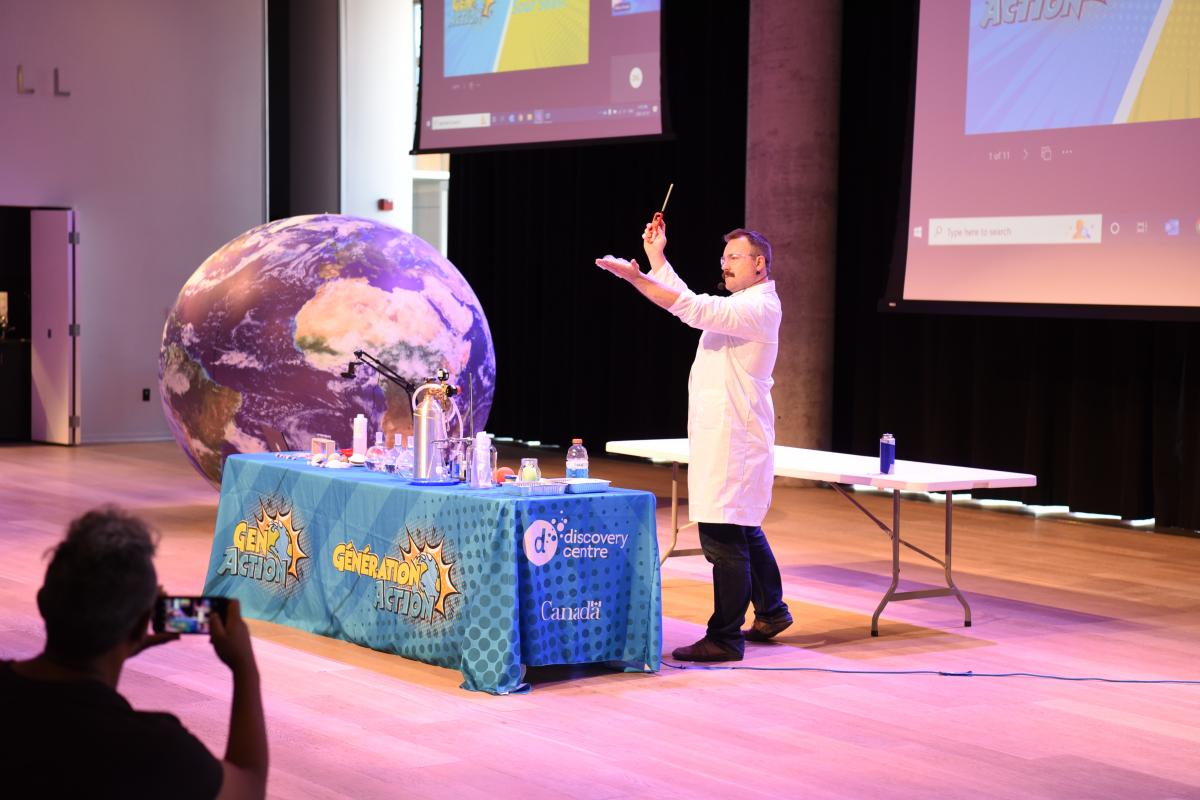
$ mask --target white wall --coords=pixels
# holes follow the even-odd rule
[[[77,250],[78,319],[81,325],[83,441],[92,442],[169,437],[157,393],[157,361],[164,319],[184,281],[211,252],[241,232],[265,220],[265,13],[263,0],[109,0],[0,0],[0,153],[0,205],[69,207],[77,210],[82,241]],[[16,94],[16,65],[25,65],[26,84],[35,87],[34,95]],[[57,66],[70,98],[52,96],[52,69]],[[141,401],[142,387],[152,388],[151,403]]]
[[[344,214],[375,219],[407,231],[413,231],[412,184],[413,160],[410,154],[415,118],[415,72],[413,58],[413,9],[411,0],[341,0],[342,21],[341,26],[342,180],[341,207]],[[391,211],[378,211],[377,204],[380,198],[392,199],[396,207]]]

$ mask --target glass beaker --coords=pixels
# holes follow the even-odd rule
[[[324,463],[328,458],[336,449],[334,440],[326,434],[316,434],[312,436],[311,445],[311,459],[313,463]]]
[[[541,472],[539,467],[537,458],[522,458],[520,468],[517,474],[518,481],[527,482],[531,482],[541,480]]]
[[[443,439],[439,439],[432,443],[433,448],[429,479],[441,481],[447,479],[447,466],[451,444],[449,440]]]
[[[447,457],[447,478],[462,481],[467,479],[464,460],[465,456],[464,447],[464,440],[460,438],[453,438],[448,440]]]
[[[481,459],[476,455],[479,445],[472,440],[468,445],[465,464],[469,480],[469,485],[473,488],[491,488],[494,484],[494,476],[497,466],[497,451],[490,441],[484,445],[487,449],[486,455]]]

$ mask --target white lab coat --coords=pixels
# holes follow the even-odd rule
[[[773,480],[774,412],[770,391],[773,385],[772,371],[777,357],[781,307],[774,281],[768,280],[726,297],[694,294],[667,263],[649,273],[654,279],[681,292],[677,300],[668,310],[686,324],[702,331],[689,379],[688,437],[689,441],[688,512],[690,521],[759,526],[770,506]]]

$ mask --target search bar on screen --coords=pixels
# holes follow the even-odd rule
[[[930,218],[927,243],[931,246],[971,246],[1066,244],[1100,244],[1102,237],[1103,218],[1101,214],[945,218]]]

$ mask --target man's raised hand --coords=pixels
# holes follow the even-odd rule
[[[594,260],[596,265],[625,280],[631,282],[643,275],[636,260],[628,261],[611,255]]]

